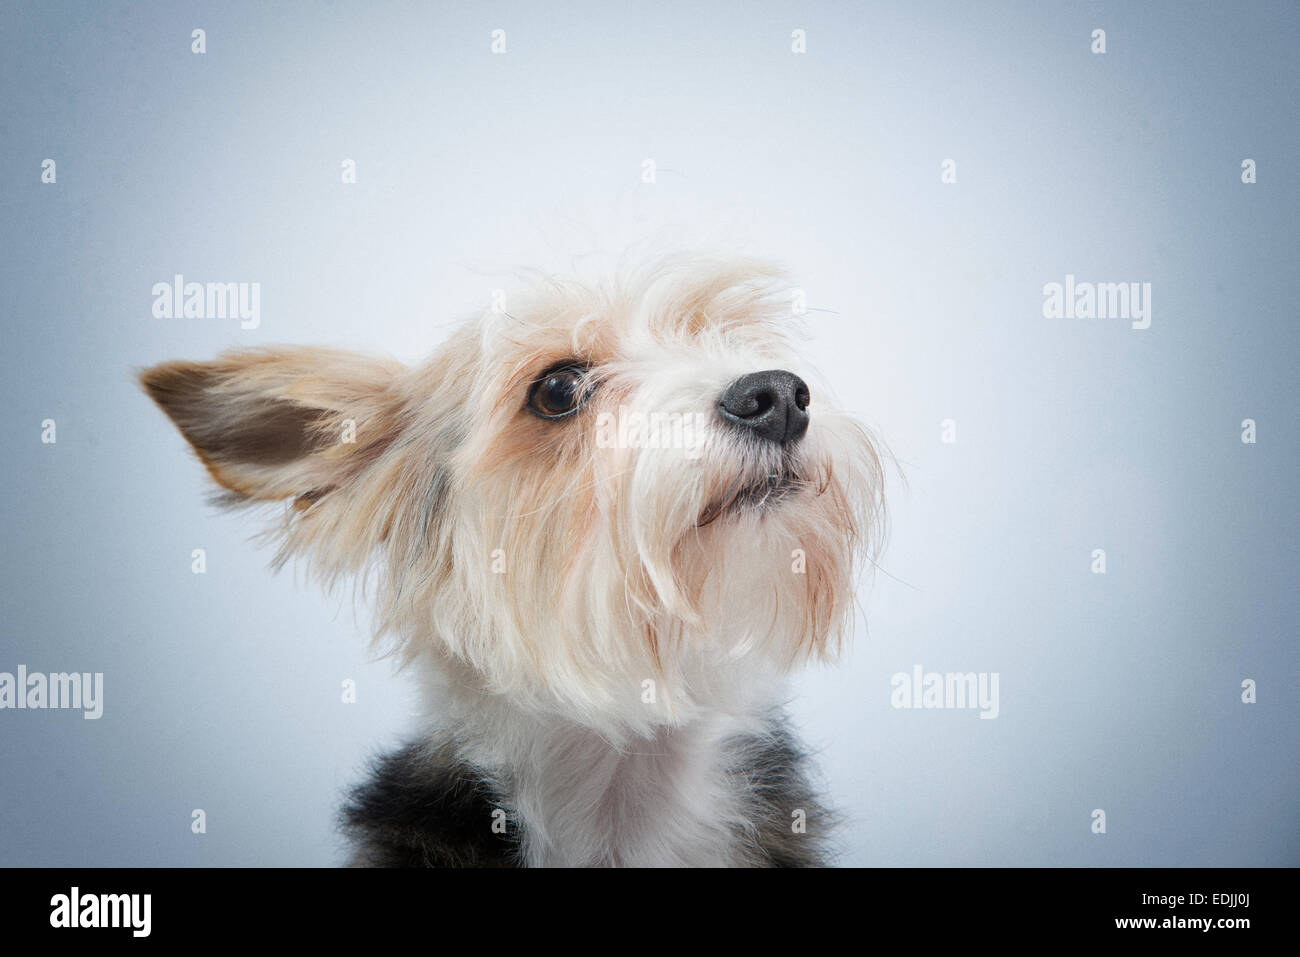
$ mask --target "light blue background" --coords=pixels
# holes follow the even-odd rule
[[[132,369],[164,358],[206,358],[233,344],[323,343],[422,358],[456,319],[483,309],[506,266],[564,267],[570,258],[663,226],[786,261],[809,296],[810,351],[844,403],[882,432],[908,479],[891,483],[893,534],[846,664],[798,679],[792,709],[849,824],[841,834],[844,864],[1204,865],[1300,863],[1296,520],[1300,42],[1297,4],[538,3],[534,4],[6,4],[0,14],[0,230],[3,236],[3,536],[0,670],[104,671],[105,714],[0,711],[0,864],[335,864],[343,858],[332,815],[370,753],[403,740],[416,711],[408,681],[367,656],[365,612],[266,568],[270,555],[248,541],[260,523],[207,508],[205,477],[176,432],[133,385]],[[243,332],[234,321],[152,319],[150,286],[173,277],[262,283],[262,326]],[[999,672],[1002,715],[891,709],[889,676],[919,664],[928,670]],[[1078,279],[1153,283],[1153,325],[1043,318],[1042,285]],[[207,549],[208,574],[190,574],[190,551]],[[1092,549],[1107,549],[1108,574],[1089,573]],[[1259,681],[1259,703],[1240,703],[1242,679]],[[342,159],[357,160],[359,183],[340,184]],[[208,834],[190,834],[191,809],[207,811]],[[358,703],[339,703],[343,678],[359,682]],[[192,28],[207,29],[207,54],[190,53]],[[956,160],[958,184],[940,184],[940,162]],[[1090,833],[1092,809],[1106,809],[1108,834]],[[40,444],[44,418],[57,420],[58,444]],[[1258,444],[1239,441],[1245,417],[1258,421]],[[44,158],[57,160],[57,185],[39,182]],[[658,183],[640,183],[642,159],[658,162]],[[1258,162],[1258,184],[1239,181],[1245,157]],[[794,28],[807,30],[807,54],[789,52]],[[1095,27],[1107,30],[1107,54],[1089,52]],[[940,421],[952,418],[959,441],[940,443]],[[495,28],[507,31],[506,55],[488,49]]]

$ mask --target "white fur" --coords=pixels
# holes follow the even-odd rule
[[[505,698],[464,693],[473,683],[447,680],[447,671],[440,669],[425,682],[430,707],[442,720],[427,730],[431,737],[453,736],[461,758],[483,772],[505,798],[502,806],[522,837],[521,859],[529,866],[738,866],[748,863],[734,838],[734,828],[749,828],[745,798],[749,783],[727,767],[736,755],[726,742],[738,734],[763,734],[764,728],[757,705],[753,713],[731,714],[711,711],[678,728],[661,727],[647,736],[616,743],[595,731],[559,716],[543,717],[518,709]],[[770,701],[770,684],[753,697]]]

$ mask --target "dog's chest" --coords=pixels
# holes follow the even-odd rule
[[[586,732],[560,733],[526,759],[515,762],[510,772],[509,800],[519,829],[522,858],[530,866],[715,866],[739,863],[734,835],[743,818],[743,800],[736,777],[729,772],[725,742],[710,730],[700,729],[695,734],[667,733],[617,749]]]
[[[355,791],[344,815],[357,847],[355,864],[386,866],[806,866],[824,862],[824,840],[830,821],[804,777],[802,751],[777,717],[756,730],[740,731],[730,723],[669,732],[617,749],[590,732],[533,726],[528,735],[498,735],[490,748],[448,740],[409,746],[379,761],[370,781]]]

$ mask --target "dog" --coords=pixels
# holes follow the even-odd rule
[[[219,484],[222,505],[282,502],[276,564],[302,558],[327,586],[348,577],[375,585],[377,635],[421,678],[430,716],[412,744],[375,762],[369,780],[353,791],[341,814],[357,866],[818,866],[834,861],[831,814],[811,782],[810,762],[784,716],[783,678],[806,661],[834,659],[855,619],[857,579],[876,554],[883,524],[882,446],[862,424],[829,406],[798,370],[791,292],[778,268],[750,260],[680,254],[597,281],[547,277],[516,307],[497,306],[462,326],[419,367],[325,348],[264,348],[229,352],[210,362],[171,361],[141,371],[139,379]]]

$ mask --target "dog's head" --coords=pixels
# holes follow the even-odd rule
[[[327,581],[372,569],[379,578],[379,625],[409,657],[431,656],[460,677],[529,707],[560,712],[611,732],[685,720],[699,705],[739,706],[754,685],[807,657],[832,653],[852,620],[855,565],[875,540],[881,518],[881,461],[865,429],[825,404],[786,340],[792,300],[772,270],[749,262],[677,260],[606,285],[550,281],[518,307],[498,308],[463,328],[419,368],[322,349],[293,348],[235,352],[209,363],[168,362],[142,372],[143,386],[182,431],[231,502],[286,501],[281,556],[306,555]]]

